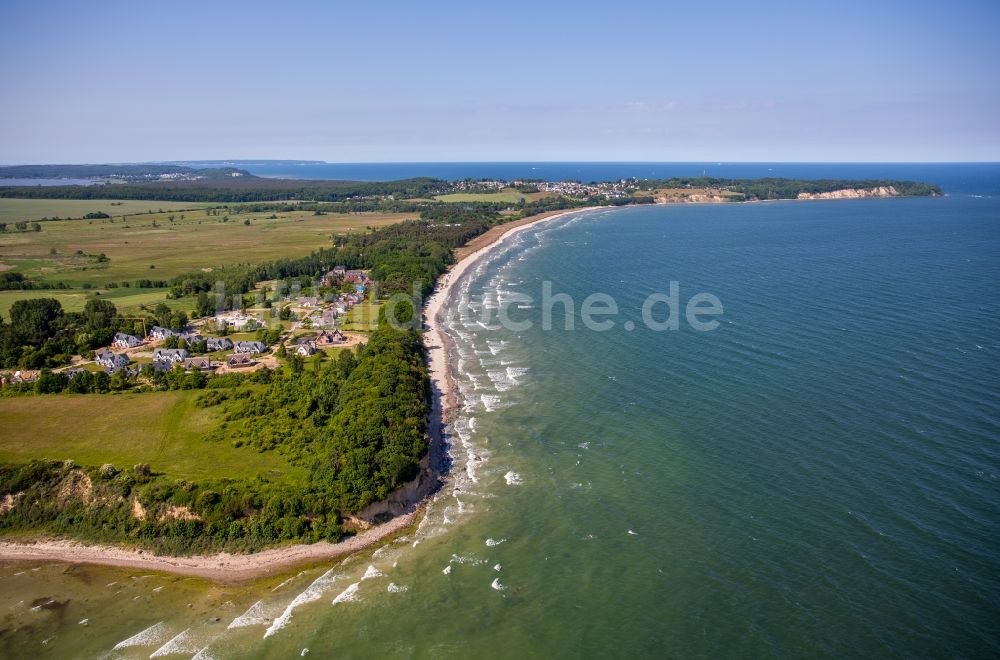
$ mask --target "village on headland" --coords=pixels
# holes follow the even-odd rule
[[[313,295],[284,295],[264,308],[222,311],[214,315],[189,319],[172,327],[152,325],[141,335],[117,331],[108,347],[95,350],[92,356],[74,355],[70,364],[50,371],[70,381],[86,372],[136,379],[148,378],[158,373],[181,371],[186,373],[223,374],[234,370],[251,371],[262,368],[273,369],[281,366],[280,358],[292,355],[305,359],[330,349],[352,348],[366,342],[367,331],[346,331],[342,329],[344,317],[365,301],[372,284],[367,270],[335,266],[314,283]],[[33,384],[41,377],[42,370],[0,370],[0,386]],[[369,306],[367,316],[377,313],[377,306]],[[371,321],[362,315],[361,320],[366,323]]]

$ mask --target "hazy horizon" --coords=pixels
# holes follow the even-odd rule
[[[137,160],[56,162],[14,162],[0,161],[0,167],[17,166],[78,165],[137,165],[190,163],[195,164],[271,162],[309,162],[330,165],[391,165],[424,164],[433,165],[456,164],[518,164],[527,163],[550,164],[704,164],[751,165],[781,164],[792,165],[925,165],[1000,164],[1000,159],[966,160],[742,160],[721,159],[697,160],[573,160],[567,159],[545,160],[518,159],[474,160],[438,160],[418,159],[327,161],[320,159],[294,158],[262,158],[244,157],[240,158],[182,158],[170,159],[154,158]]]
[[[0,161],[7,163],[112,163],[215,159],[305,159],[339,163],[430,162],[994,162],[1000,160],[999,84],[1000,44],[994,37],[1000,10],[995,3],[967,0],[946,6],[923,2],[850,3],[809,7],[772,1],[749,5],[728,1],[705,7],[646,2],[578,3],[565,7],[513,2],[499,8],[443,2],[422,5],[336,6],[310,2],[145,6],[116,2],[88,5],[67,2],[5,3],[0,7],[0,80],[8,102],[0,108]]]

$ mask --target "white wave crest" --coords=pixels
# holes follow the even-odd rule
[[[160,657],[175,654],[193,654],[199,652],[203,645],[196,643],[191,632],[191,628],[188,628],[172,638],[151,654],[149,658]]]
[[[256,625],[262,625],[269,622],[270,618],[267,614],[263,605],[263,601],[259,600],[241,615],[235,618],[226,629],[234,629]]]
[[[350,585],[331,602],[335,605],[340,603],[357,601],[360,582],[355,582]]]
[[[274,620],[265,633],[264,638],[269,637],[286,626],[290,620],[294,609],[302,605],[319,599],[333,584],[341,576],[334,573],[334,569],[330,569],[311,584],[302,592],[295,597],[278,618]]]
[[[159,644],[169,637],[170,633],[165,623],[161,621],[126,639],[113,646],[113,650],[118,650],[132,647]]]

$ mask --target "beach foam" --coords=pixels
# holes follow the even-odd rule
[[[369,565],[367,569],[362,578],[362,580],[372,579],[382,577],[385,575],[372,565]]]
[[[170,636],[170,632],[165,623],[161,621],[126,639],[113,646],[113,650],[117,650],[140,646],[145,646],[155,644],[160,644]]]
[[[237,617],[228,625],[227,629],[234,629],[256,625],[262,625],[267,623],[271,620],[266,611],[262,601],[258,600],[245,612],[241,615]]]
[[[350,585],[333,600],[332,603],[334,605],[347,602],[353,602],[358,600],[358,593],[360,585],[360,582],[355,582]]]
[[[194,654],[199,652],[202,648],[202,644],[196,643],[190,627],[172,638],[151,654],[149,658],[159,657],[176,654]]]

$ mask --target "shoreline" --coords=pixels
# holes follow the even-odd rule
[[[450,411],[456,408],[454,379],[448,367],[448,350],[451,345],[451,339],[441,326],[441,316],[455,284],[470,267],[505,240],[540,223],[550,221],[567,215],[605,208],[600,206],[592,206],[544,213],[497,226],[474,238],[465,245],[455,250],[457,261],[439,279],[436,287],[425,303],[423,313],[424,341],[428,354],[428,366],[432,385],[434,401],[433,406],[437,408],[435,436],[443,439],[443,427]]]
[[[538,224],[571,214],[594,210],[604,207],[584,207],[540,214],[494,227],[455,251],[457,262],[440,277],[433,292],[424,305],[424,343],[427,349],[429,375],[432,387],[432,405],[429,429],[431,483],[438,484],[405,512],[338,543],[321,542],[276,547],[249,554],[224,553],[186,556],[156,555],[146,551],[108,545],[89,545],[80,541],[65,539],[40,539],[34,542],[0,541],[0,562],[35,562],[102,565],[119,568],[162,572],[181,576],[202,578],[224,584],[236,584],[276,575],[303,565],[342,558],[378,545],[387,538],[416,524],[427,505],[448,481],[442,470],[447,461],[444,428],[448,415],[455,406],[453,379],[448,366],[449,337],[438,322],[455,284],[469,267],[507,238]]]

